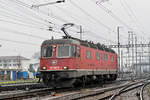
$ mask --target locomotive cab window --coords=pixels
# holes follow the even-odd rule
[[[87,50],[86,53],[86,58],[89,59],[91,58],[91,52]]]
[[[51,46],[46,46],[48,47],[43,47],[42,50],[42,57],[52,57],[53,49],[53,47]]]
[[[108,58],[107,54],[104,54],[104,61],[107,61],[108,59]]]
[[[71,46],[67,45],[58,45],[57,48],[57,57],[60,58],[66,58],[70,57],[70,50]]]

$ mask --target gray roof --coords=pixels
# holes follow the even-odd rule
[[[66,44],[71,43],[76,44],[80,44],[80,42],[76,40],[70,39],[56,39],[52,40],[45,40],[42,44],[42,45],[53,44]]]
[[[3,59],[8,60],[8,59],[13,60],[17,59],[24,60],[31,60],[22,56],[0,56],[0,60],[5,60]]]

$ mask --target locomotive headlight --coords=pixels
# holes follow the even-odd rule
[[[56,45],[53,45],[53,48],[56,48]]]
[[[63,69],[68,69],[68,67],[66,66],[64,66]]]
[[[47,68],[45,66],[41,68],[44,70]]]

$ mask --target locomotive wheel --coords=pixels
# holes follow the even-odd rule
[[[70,79],[60,79],[59,82],[58,81],[56,82],[59,83],[58,86],[59,87],[66,87],[64,88],[70,87],[74,87],[73,83],[74,84],[76,80],[77,79],[74,78]]]
[[[76,80],[73,84],[74,87],[80,87],[81,85],[82,83],[83,85],[82,80],[81,78],[76,78]]]
[[[84,88],[86,84],[86,76],[83,76],[82,80],[83,84],[82,82],[83,88]]]
[[[74,81],[75,83],[75,79],[62,79],[56,80],[52,80],[45,78],[43,78],[43,82],[46,86],[54,88],[62,88],[73,87]]]

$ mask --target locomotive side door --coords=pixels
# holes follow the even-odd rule
[[[76,46],[76,55],[74,63],[75,68],[78,69],[80,68],[81,56],[80,52],[81,54],[80,47],[78,46]]]

